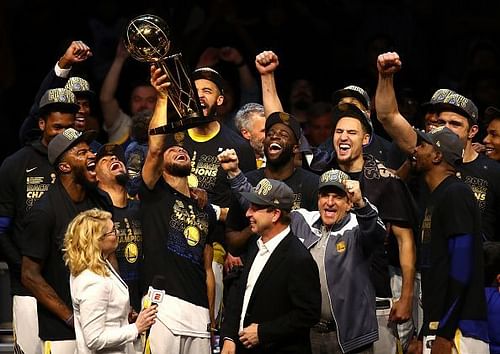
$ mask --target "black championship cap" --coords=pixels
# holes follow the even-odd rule
[[[47,90],[41,98],[39,104],[39,110],[48,111],[58,111],[74,113],[78,112],[80,108],[76,101],[76,98],[72,91],[64,88],[55,88]]]
[[[295,118],[295,117],[287,113],[281,112],[272,112],[267,118],[265,124],[265,129],[266,133],[274,124],[281,123],[288,126],[294,134],[296,138],[297,142],[299,142],[301,135],[301,128],[299,122]]]
[[[241,195],[251,203],[261,206],[268,206],[289,211],[291,210],[293,204],[294,196],[293,192],[290,187],[285,184],[284,182],[272,179],[264,178],[252,190],[251,192],[241,192]]]
[[[445,98],[450,95],[456,93],[455,91],[448,89],[437,89],[433,94],[430,100],[421,104],[422,107],[428,111],[430,111],[436,104],[444,102]]]
[[[445,160],[450,165],[455,167],[462,162],[464,147],[464,145],[457,135],[448,128],[444,126],[440,126],[426,133],[416,129],[415,130],[419,139],[424,141],[434,146],[442,153]]]
[[[344,172],[337,169],[333,169],[325,172],[321,175],[319,181],[318,190],[327,187],[334,187],[340,190],[345,194],[346,194],[345,184],[344,186],[345,181],[349,180],[349,176]]]
[[[370,98],[366,91],[362,88],[354,85],[350,85],[336,91],[332,95],[332,101],[334,105],[338,104],[342,98],[347,97],[352,97],[357,99],[360,103],[364,105],[366,109],[370,109]]]
[[[221,75],[215,70],[209,67],[200,67],[193,71],[192,76],[192,80],[195,81],[201,79],[205,79],[211,81],[216,84],[217,88],[218,87],[222,94],[223,94],[224,90],[224,81]]]
[[[352,104],[346,103],[341,103],[334,106],[332,113],[333,122],[335,127],[340,119],[346,117],[358,119],[367,130],[368,133],[371,137],[373,134],[373,126],[371,121],[365,113],[356,106]]]
[[[125,164],[125,156],[124,151],[121,145],[117,144],[109,143],[105,144],[103,144],[98,150],[96,154],[96,163],[102,158],[106,156],[116,156],[121,162]]]
[[[475,104],[471,100],[466,97],[456,93],[454,93],[445,97],[442,102],[435,104],[437,113],[446,112],[454,112],[463,116],[471,120],[473,124],[477,124],[478,116],[478,109]]]

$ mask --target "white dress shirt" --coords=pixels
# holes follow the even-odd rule
[[[273,252],[283,239],[287,236],[290,231],[290,227],[287,228],[275,236],[271,239],[264,243],[261,237],[257,240],[257,245],[259,250],[254,260],[248,275],[241,314],[240,317],[240,323],[239,330],[243,330],[243,323],[248,305],[253,289],[263,269]]]

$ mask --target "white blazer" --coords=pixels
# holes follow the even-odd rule
[[[104,353],[134,353],[133,341],[137,339],[138,333],[136,325],[128,323],[128,315],[130,308],[128,287],[108,262],[109,276],[103,277],[87,269],[75,277],[70,276],[70,287],[73,306],[76,340],[76,353],[81,354]]]

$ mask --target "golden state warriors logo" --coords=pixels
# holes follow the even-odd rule
[[[138,248],[136,243],[135,242],[131,242],[126,245],[124,252],[125,259],[126,259],[128,263],[135,263],[138,259]]]
[[[184,231],[184,235],[186,239],[189,246],[195,246],[199,243],[200,239],[200,232],[197,227],[193,226],[188,226]]]
[[[191,173],[188,177],[187,179],[188,181],[188,186],[191,188],[197,188],[199,184],[197,176],[195,174]]]
[[[336,248],[337,252],[341,253],[345,252],[346,249],[346,245],[345,241],[341,241],[336,244]]]

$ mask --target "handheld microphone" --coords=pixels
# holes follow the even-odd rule
[[[152,280],[152,285],[148,289],[147,297],[144,301],[144,308],[147,308],[153,305],[159,305],[163,300],[165,293],[165,277],[160,275],[155,275]],[[145,335],[145,343],[143,353],[151,353],[150,348],[149,342],[150,328],[147,328]]]

